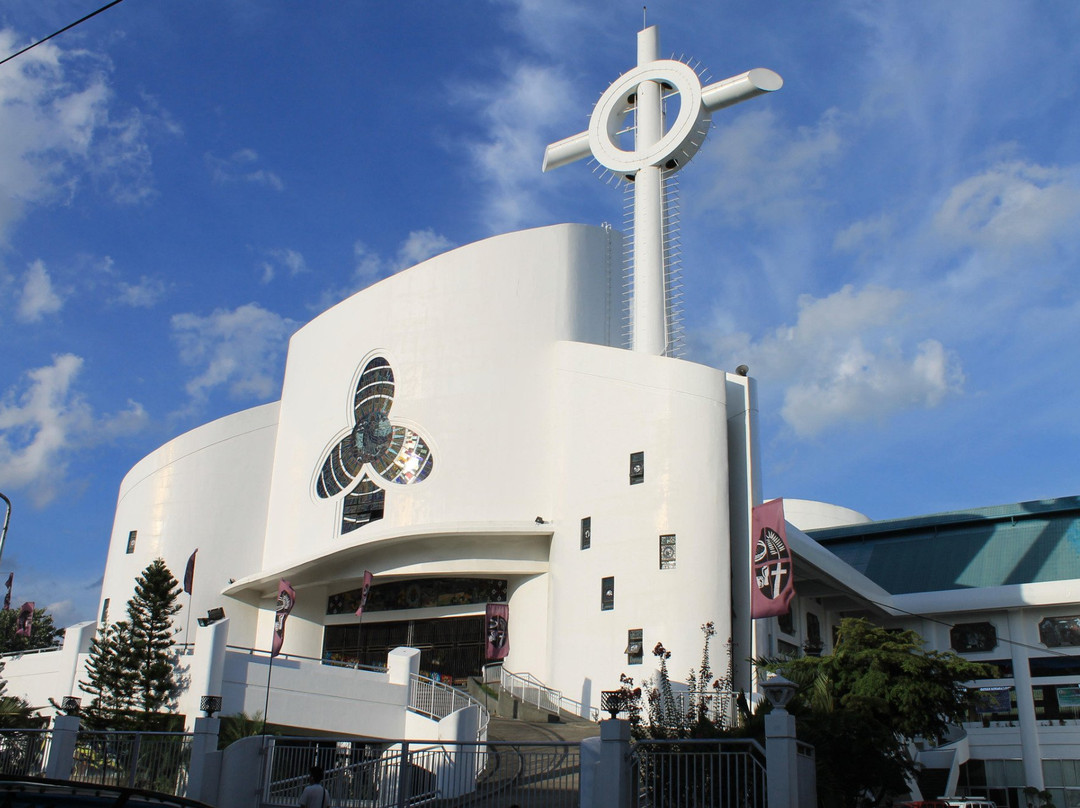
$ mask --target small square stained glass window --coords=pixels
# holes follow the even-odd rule
[[[584,517],[581,521],[581,525],[580,548],[583,550],[591,548],[591,517]]]
[[[614,584],[615,578],[611,576],[602,579],[601,598],[601,610],[614,610]]]
[[[643,629],[630,629],[628,632],[628,643],[625,652],[627,656],[627,664],[642,664],[643,660]]]
[[[630,467],[629,476],[631,485],[644,483],[644,452],[635,452],[630,455]]]
[[[659,536],[659,568],[662,570],[676,569],[676,535],[670,534]]]
[[[130,554],[134,552],[136,543],[137,533],[136,529],[129,532],[126,549],[126,554]]]

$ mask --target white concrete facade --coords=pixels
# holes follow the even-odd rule
[[[350,297],[301,328],[291,340],[281,401],[208,423],[168,443],[136,465],[122,483],[102,594],[112,620],[120,618],[138,572],[159,555],[180,579],[189,553],[199,548],[189,616],[186,594],[180,626],[221,605],[230,619],[230,646],[268,648],[278,579],[287,578],[297,590],[297,605],[288,621],[285,653],[320,658],[324,627],[354,619],[326,614],[329,595],[359,587],[365,568],[382,582],[438,576],[501,578],[508,580],[510,670],[530,672],[584,706],[599,706],[599,690],[617,688],[620,673],[649,669],[649,650],[660,640],[675,651],[674,670],[693,666],[700,647],[700,624],[712,620],[723,640],[732,635],[731,524],[747,524],[750,379],[680,360],[623,349],[622,238],[608,228],[562,225],[495,237],[433,258]],[[410,485],[387,484],[384,517],[342,535],[340,496],[318,497],[315,482],[327,451],[348,434],[357,376],[374,355],[389,361],[396,386],[389,420],[420,433],[431,449],[435,467],[426,480]],[[368,621],[484,613],[482,606],[368,614]],[[629,629],[642,630],[646,664],[628,667],[626,648]],[[675,569],[659,569],[659,536],[675,534]],[[630,485],[629,465],[631,452],[645,453],[644,482]],[[601,580],[615,579],[614,609],[601,610]],[[729,503],[729,454],[738,466],[736,506]],[[581,519],[592,518],[591,548],[581,549]],[[133,551],[127,553],[130,531],[137,531]],[[739,433],[729,453],[728,430]]]

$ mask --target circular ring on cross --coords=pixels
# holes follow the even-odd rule
[[[591,115],[588,132],[590,149],[599,163],[612,171],[629,174],[649,166],[657,166],[671,170],[681,167],[697,152],[710,126],[711,116],[703,105],[701,83],[693,69],[681,62],[670,60],[657,60],[630,70],[611,84],[598,101]],[[674,120],[655,144],[637,144],[632,152],[619,146],[618,138],[626,117],[635,108],[639,85],[649,81],[657,82],[665,89],[679,93],[679,111]]]

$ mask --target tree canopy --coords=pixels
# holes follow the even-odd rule
[[[860,618],[841,621],[833,654],[757,661],[759,669],[778,672],[801,687],[789,710],[796,716],[798,737],[816,746],[819,800],[827,808],[845,808],[881,802],[887,795],[907,792],[906,780],[916,769],[908,744],[919,737],[938,743],[947,737],[950,726],[961,723],[969,712],[972,696],[964,682],[997,676],[992,666],[971,662],[955,654],[924,649],[921,637],[912,630],[896,631],[882,628]]]
[[[0,610],[0,653],[7,653],[54,647],[59,644],[63,635],[63,629],[56,628],[52,616],[43,608],[35,608],[32,617],[30,638],[15,634],[16,623],[19,613],[19,609],[8,609]]]

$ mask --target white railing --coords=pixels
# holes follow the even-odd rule
[[[438,720],[466,707],[475,706],[480,709],[480,722],[477,741],[485,739],[489,720],[489,713],[482,704],[466,692],[434,680],[428,677],[411,674],[408,709],[425,716]]]
[[[586,707],[579,702],[565,696],[558,690],[547,686],[531,673],[516,673],[506,670],[502,664],[485,666],[483,670],[483,680],[485,684],[497,684],[511,695],[525,703],[546,711],[557,714],[562,711],[595,721],[599,719],[599,712],[597,708]]]

